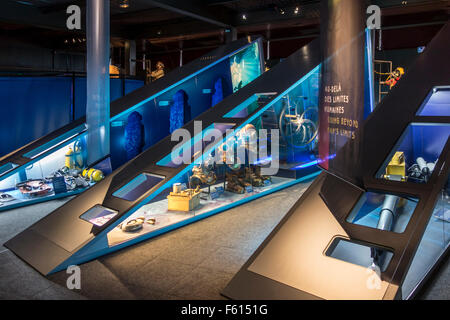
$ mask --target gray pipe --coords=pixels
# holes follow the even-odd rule
[[[391,195],[386,195],[380,212],[380,216],[377,227],[378,229],[383,230],[390,231],[392,227],[393,222],[395,215],[395,209],[399,198],[397,196]]]

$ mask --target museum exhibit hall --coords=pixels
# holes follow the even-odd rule
[[[155,0],[4,0],[0,12],[0,139],[0,300],[147,300],[155,311],[164,312],[168,318],[264,318],[291,315],[308,300],[450,300],[449,246],[450,240],[450,1],[444,0]],[[276,305],[274,300],[297,300]]]

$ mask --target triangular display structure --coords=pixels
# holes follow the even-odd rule
[[[450,128],[450,45],[450,24],[447,23],[418,57],[405,76],[379,104],[365,122],[362,134],[362,185],[350,184],[345,177],[339,177],[323,171],[240,270],[222,292],[224,296],[234,299],[405,299],[412,298],[449,247],[449,198]]]
[[[200,200],[200,207],[190,212],[168,212],[166,198],[172,190],[173,184],[183,182],[184,177],[192,177],[195,163],[178,165],[173,162],[173,155],[178,156],[180,152],[178,141],[174,141],[168,136],[121,167],[91,188],[65,204],[6,243],[6,247],[41,273],[45,275],[62,270],[71,265],[79,264],[212,215],[318,175],[317,160],[313,152],[314,136],[302,148],[296,147],[298,157],[287,168],[282,168],[271,180],[259,178],[258,182],[239,193],[224,191],[225,182],[201,189],[209,192],[206,200]],[[289,97],[296,98],[302,110],[317,105],[320,70],[320,48],[317,40],[305,46],[250,83],[245,84],[245,74],[235,74],[239,90],[193,120],[183,127],[193,138],[187,144],[189,150],[202,141],[210,127],[219,130],[223,135],[208,146],[208,152],[217,149],[224,140],[227,129],[234,130],[234,135],[250,125],[269,129],[278,126],[278,112],[288,105]],[[145,220],[144,227],[137,232],[123,232],[123,226],[142,216]],[[223,172],[217,171],[217,180],[231,170],[226,166]],[[194,154],[195,161],[202,160],[203,155]],[[200,121],[204,130],[199,134],[197,126]],[[134,103],[146,98],[136,95]],[[227,197],[227,202],[217,203],[217,195],[219,200]],[[244,64],[232,66],[236,69],[243,68]],[[244,55],[234,62],[245,61]],[[154,216],[163,207],[162,213]],[[245,68],[251,67],[246,61]],[[255,48],[253,55],[259,54]],[[205,176],[197,177],[200,181]],[[289,152],[295,149],[288,147]]]

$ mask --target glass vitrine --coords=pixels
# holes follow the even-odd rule
[[[377,174],[377,178],[397,181],[419,183],[427,183],[433,173],[436,164],[447,141],[450,134],[450,124],[444,123],[412,123],[406,129],[381,167]]]

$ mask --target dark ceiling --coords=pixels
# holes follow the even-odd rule
[[[157,53],[169,53],[182,48],[187,51],[198,49],[208,50],[225,42],[228,34],[227,30],[236,30],[239,37],[251,34],[259,34],[272,41],[291,41],[290,46],[295,47],[295,41],[315,37],[319,34],[320,14],[320,0],[162,0],[128,0],[129,8],[119,7],[124,0],[111,0],[111,33],[113,46],[122,46],[125,40],[136,40],[138,53],[146,51]],[[0,15],[0,33],[3,37],[12,38],[39,44],[48,48],[78,50],[83,51],[85,47],[83,30],[75,32],[66,29],[66,7],[72,3],[81,6],[84,15],[87,0],[3,0]],[[437,31],[449,17],[449,0],[375,0],[370,2],[382,7],[382,25],[385,30],[402,28],[408,32],[430,28]],[[401,46],[413,46],[422,41],[420,37],[410,37],[410,44],[400,35],[399,42]],[[392,39],[393,43],[386,46],[394,46],[396,40]]]

